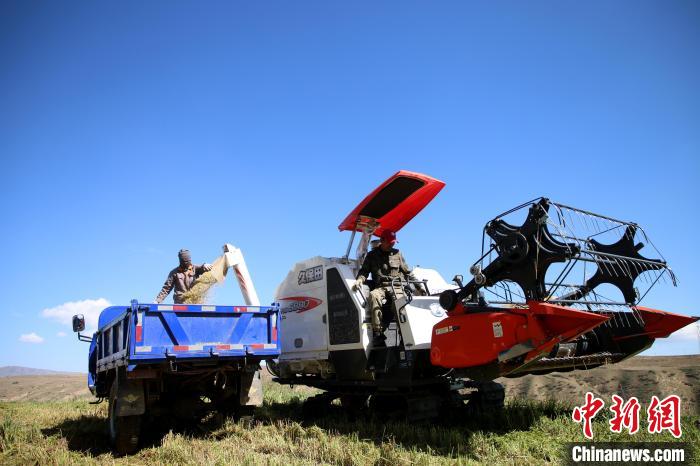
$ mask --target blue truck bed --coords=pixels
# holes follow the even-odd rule
[[[189,366],[205,365],[243,359],[256,363],[266,359],[278,358],[280,352],[278,322],[279,309],[278,305],[257,307],[247,306],[184,305],[139,304],[133,301],[131,306],[114,306],[107,308],[101,313],[90,351],[92,362],[90,369],[89,386],[94,392],[96,376],[101,373],[125,365],[128,372],[141,368],[168,363],[187,362]]]
[[[263,403],[263,388],[259,364],[265,360],[277,358],[280,353],[278,325],[279,321],[279,307],[191,305],[140,304],[134,300],[130,306],[113,306],[105,309],[99,317],[98,328],[90,340],[88,384],[92,394],[109,400],[108,415],[110,441],[118,453],[131,453],[138,447],[142,423],[187,421],[196,420],[213,411],[241,416]],[[74,331],[79,332],[84,329],[84,316],[74,316]]]

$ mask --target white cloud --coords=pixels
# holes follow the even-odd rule
[[[19,337],[19,341],[26,343],[31,343],[36,344],[43,343],[45,339],[33,332],[32,332],[28,334],[23,334]]]
[[[72,316],[78,314],[83,314],[85,318],[86,330],[88,331],[96,329],[99,315],[104,308],[108,307],[112,304],[104,298],[100,298],[95,300],[89,299],[78,301],[69,302],[50,308],[44,309],[41,313],[43,317],[52,319],[62,324],[72,326]]]
[[[66,332],[60,331],[56,334],[59,337],[65,337],[67,336]]]
[[[699,350],[700,336],[697,323],[687,326],[673,333],[668,338],[658,338],[653,345],[644,355],[669,355],[692,354],[698,354]]]
[[[677,340],[692,341],[700,339],[700,324],[696,323],[688,325],[677,331],[672,334],[670,338]]]

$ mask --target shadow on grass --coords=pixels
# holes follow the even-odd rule
[[[104,454],[110,454],[118,456],[111,448],[108,432],[108,422],[105,417],[94,415],[83,415],[77,418],[66,419],[54,426],[40,430],[45,437],[55,437],[64,438],[70,451],[97,456]],[[160,424],[148,423],[142,426],[139,450],[160,445],[163,437],[168,431],[170,426],[166,427]],[[172,426],[175,431],[180,432],[186,432],[185,428],[175,429],[176,426]]]
[[[101,416],[89,415],[84,415],[77,418],[66,419],[54,426],[40,430],[45,437],[60,437],[65,439],[69,450],[89,454],[95,456],[111,452],[109,441],[107,434],[107,422],[105,418]]]
[[[570,408],[560,403],[512,400],[508,403],[503,412],[490,415],[469,415],[465,413],[452,414],[451,418],[420,422],[386,421],[365,411],[351,415],[339,405],[330,405],[324,414],[313,419],[304,418],[303,399],[295,398],[284,402],[266,402],[249,421],[251,429],[260,424],[269,425],[281,422],[297,422],[306,427],[316,426],[330,435],[345,435],[371,441],[379,446],[389,441],[407,449],[416,449],[451,456],[465,448],[471,436],[476,432],[504,434],[509,432],[529,430],[539,419],[569,416]],[[65,439],[69,450],[95,456],[112,453],[107,432],[107,418],[94,415],[84,415],[77,418],[67,419],[56,425],[42,430],[43,436],[57,436]],[[182,434],[192,438],[206,438],[214,440],[229,435],[222,429],[228,418],[218,414],[211,414],[201,422],[179,423],[165,421],[143,424],[139,449],[158,446],[169,431]]]
[[[315,426],[324,430],[329,434],[356,435],[362,439],[369,440],[380,446],[388,440],[404,448],[430,451],[443,455],[452,456],[468,443],[470,437],[475,433],[494,433],[500,435],[515,431],[527,431],[542,418],[552,419],[570,416],[570,406],[554,401],[531,401],[513,400],[508,403],[503,411],[498,413],[476,415],[467,413],[465,409],[451,414],[450,419],[440,418],[436,420],[412,422],[393,420],[384,420],[365,411],[351,415],[339,405],[331,405],[325,413],[312,419],[304,418],[303,400],[294,399],[284,403],[265,404],[256,414],[256,421],[265,424],[281,421],[294,421],[308,427]]]
[[[107,418],[99,415],[83,415],[77,418],[66,419],[51,427],[41,429],[42,436],[64,438],[70,451],[97,456],[104,454],[110,454],[115,457],[121,456],[112,450],[109,439]],[[224,416],[216,413],[212,413],[201,420],[183,421],[172,418],[160,418],[144,421],[141,426],[139,445],[137,452],[143,449],[159,446],[165,436],[170,432],[185,435],[192,438],[213,438],[213,433],[221,428],[228,419]]]

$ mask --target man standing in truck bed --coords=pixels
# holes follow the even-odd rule
[[[370,302],[373,332],[375,340],[381,340],[383,336],[382,319],[382,301],[392,299],[392,282],[393,284],[393,292],[399,295],[403,295],[403,286],[407,280],[415,281],[416,280],[399,250],[394,248],[396,241],[396,233],[390,230],[384,230],[380,236],[381,244],[367,253],[353,288],[356,289],[360,287],[371,273],[376,287],[370,293]],[[423,289],[417,286],[418,291]]]
[[[154,301],[160,304],[168,295],[173,288],[175,288],[174,297],[174,304],[183,304],[183,294],[191,288],[194,280],[204,273],[211,270],[211,265],[205,263],[198,266],[193,265],[191,259],[191,255],[189,251],[185,249],[181,249],[178,254],[179,266],[172,270],[168,275],[162,289]]]

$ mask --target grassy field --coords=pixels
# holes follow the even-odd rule
[[[570,420],[571,407],[553,402],[510,400],[503,416],[467,419],[455,425],[387,423],[374,419],[348,419],[339,405],[327,416],[310,424],[303,421],[301,408],[303,400],[315,392],[301,387],[290,388],[270,383],[266,387],[265,403],[253,419],[235,420],[214,415],[186,431],[152,432],[147,435],[139,452],[129,457],[116,457],[111,453],[106,434],[106,404],[90,405],[87,400],[48,402],[0,402],[0,464],[7,464],[242,464],[341,464],[345,465],[364,464],[386,465],[405,464],[556,464],[562,462],[564,443],[582,440],[581,427]],[[595,439],[601,441],[672,441],[670,434],[652,435],[643,431],[631,438],[625,434],[613,434],[608,431],[605,417],[599,415],[594,424]],[[700,450],[700,417],[687,415],[683,420],[683,440]]]

